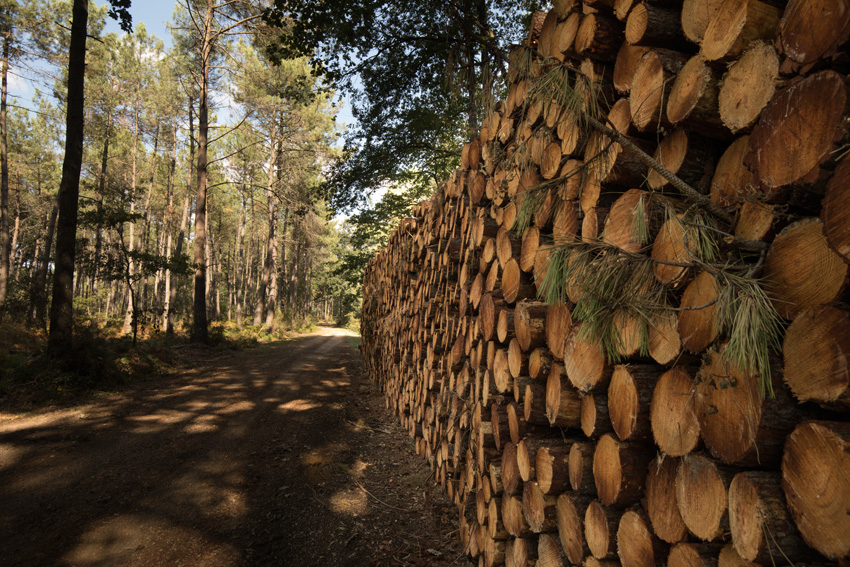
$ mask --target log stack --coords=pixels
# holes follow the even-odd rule
[[[845,43],[850,35],[850,0],[557,0],[511,57],[509,94],[484,120],[479,134],[464,146],[459,169],[394,230],[387,246],[369,261],[364,281],[362,328],[364,365],[458,510],[459,532],[472,561],[484,566],[806,565],[849,565],[850,561],[850,313],[847,307],[850,249],[850,174]],[[737,263],[768,297],[780,319],[778,347],[749,369],[730,362],[734,327],[720,324],[732,308],[740,325],[748,325],[747,306],[728,297],[726,265]],[[563,293],[553,293],[559,246],[568,242],[596,250],[593,262],[562,282]],[[619,296],[596,288],[596,274],[620,261],[652,260],[650,270],[621,284]],[[705,210],[720,249],[713,262],[695,262],[700,238],[680,219],[695,209]],[[630,302],[648,288],[661,289],[671,309],[642,317]],[[563,106],[541,83],[555,78],[579,96],[581,109]],[[606,315],[615,329],[613,344],[586,330]],[[588,128],[580,113],[596,114],[608,130]],[[686,193],[663,172],[673,173],[697,195]],[[587,308],[595,297],[603,303],[594,314]],[[645,153],[663,167],[646,165]]]

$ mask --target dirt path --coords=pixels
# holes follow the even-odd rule
[[[0,412],[0,564],[7,566],[271,566],[464,565],[454,532],[455,514],[433,485],[428,467],[415,455],[406,433],[389,418],[381,396],[365,378],[348,332],[323,327],[315,333],[290,341],[233,353],[202,349],[187,353],[196,368],[73,408],[18,415]]]

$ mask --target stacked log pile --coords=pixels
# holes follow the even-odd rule
[[[464,146],[459,170],[393,232],[387,247],[370,260],[365,277],[362,327],[364,363],[442,487],[457,506],[460,535],[472,560],[483,566],[647,566],[846,565],[850,563],[850,316],[846,303],[850,244],[850,173],[845,42],[850,34],[850,0],[557,0],[511,57],[509,94],[484,121],[479,135]],[[763,296],[777,320],[749,333],[765,315],[752,307]],[[757,346],[760,332],[776,334],[769,352]],[[573,105],[555,95],[555,88],[575,94]]]

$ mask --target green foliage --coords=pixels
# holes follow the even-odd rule
[[[648,254],[627,252],[601,241],[587,242],[577,240],[557,243],[551,246],[543,281],[537,282],[540,297],[551,304],[568,302],[567,289],[570,285],[576,301],[571,313],[573,318],[581,323],[581,337],[600,343],[610,360],[619,361],[621,342],[617,318],[624,315],[638,320],[642,352],[648,352],[648,328],[659,314],[680,309],[674,303],[667,287],[657,281],[653,273],[654,260]],[[716,259],[718,247],[715,230],[706,229],[706,218],[699,223],[683,221],[685,229],[702,244],[696,244],[690,267],[708,270],[715,278],[719,289],[716,312],[720,335],[728,341],[723,354],[724,360],[745,372],[759,374],[763,395],[773,396],[770,368],[770,353],[780,351],[783,330],[781,319],[760,282],[752,277],[753,265],[743,261],[720,266],[712,263]]]
[[[506,88],[507,47],[526,35],[529,15],[540,3],[530,0],[518,3],[501,0],[469,1],[450,4],[434,1],[351,0],[347,1],[279,0],[266,16],[269,22],[281,25],[282,33],[266,50],[274,58],[310,57],[317,72],[349,95],[356,124],[347,132],[345,153],[335,165],[328,184],[328,199],[335,210],[351,210],[364,196],[389,182],[425,188],[443,178],[457,165],[460,145],[473,134],[489,101]],[[493,86],[482,92],[481,84]]]
[[[167,374],[175,369],[175,360],[172,352],[166,348],[159,338],[152,338],[135,345],[128,338],[112,336],[106,329],[100,329],[89,321],[78,320],[73,347],[74,357],[51,358],[45,354],[46,334],[22,326],[5,324],[0,335],[0,395],[13,402],[30,403],[76,395],[95,389],[109,389]]]
[[[753,278],[727,271],[717,275],[720,290],[718,302],[717,314],[720,329],[729,339],[723,354],[724,360],[746,373],[759,373],[762,398],[767,395],[774,398],[770,368],[770,353],[781,351],[781,338],[784,333],[781,319],[761,284]]]
[[[567,285],[578,289],[575,293],[578,298],[572,310],[573,319],[582,322],[581,337],[597,342],[602,346],[611,361],[620,361],[622,342],[618,328],[618,317],[625,316],[636,319],[641,329],[641,350],[648,353],[647,328],[659,313],[673,308],[670,303],[666,288],[654,279],[652,259],[646,255],[628,253],[600,241],[589,243],[576,241],[554,245],[551,249],[544,279],[540,288],[540,295],[550,304],[567,302]]]

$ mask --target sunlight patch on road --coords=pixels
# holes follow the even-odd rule
[[[336,462],[336,455],[348,450],[349,446],[344,443],[331,443],[331,444],[315,449],[304,454],[301,459],[302,464],[307,465],[330,464]]]
[[[63,557],[63,563],[81,566],[126,565],[184,565],[186,557],[192,557],[191,565],[203,565],[207,567],[223,567],[240,563],[240,553],[233,546],[208,539],[199,531],[175,524],[165,519],[155,518],[133,514],[123,514],[95,524],[82,534],[77,545]]]
[[[256,405],[254,402],[248,400],[244,400],[229,405],[222,409],[218,410],[217,414],[223,415],[227,415],[240,412],[250,411],[254,409]]]
[[[321,404],[311,401],[303,399],[296,399],[280,405],[278,407],[283,413],[287,413],[291,411],[304,411],[317,408],[321,406]]]
[[[184,474],[180,479],[176,480],[168,498],[170,502],[196,510],[203,516],[219,518],[237,518],[246,515],[249,511],[245,496],[241,491],[242,475],[238,473],[215,470],[219,467],[207,466]]]
[[[172,410],[164,410],[159,412],[147,415],[132,416],[127,418],[128,421],[136,423],[131,433],[140,434],[146,434],[159,433],[168,428],[168,426],[191,420],[196,414],[192,412]]]
[[[14,465],[19,461],[24,452],[23,448],[15,447],[12,444],[0,443],[0,471],[7,467]]]
[[[362,516],[369,512],[368,498],[367,495],[357,488],[340,490],[330,497],[330,505],[333,511],[354,517]]]
[[[216,415],[202,415],[195,419],[193,423],[189,424],[183,428],[183,432],[190,434],[205,433],[218,430],[220,418]]]

